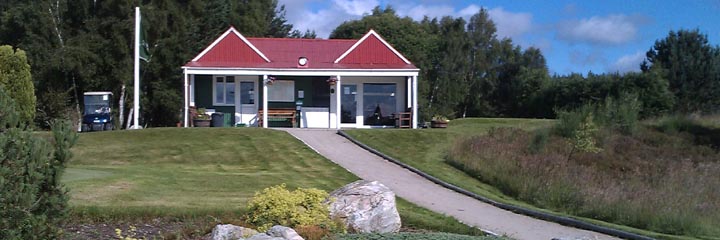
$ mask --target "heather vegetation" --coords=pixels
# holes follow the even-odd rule
[[[558,122],[552,127],[529,131],[512,128],[492,128],[487,134],[461,139],[449,150],[447,159],[451,164],[484,182],[493,185],[504,194],[539,207],[570,214],[667,234],[700,237],[720,236],[717,227],[720,223],[720,175],[720,155],[717,145],[720,131],[717,127],[717,118],[694,119],[685,117],[669,117],[643,122],[638,121],[639,105],[630,95],[619,101],[609,98],[601,104],[586,105],[576,110],[560,113]]]

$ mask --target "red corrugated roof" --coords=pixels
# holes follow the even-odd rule
[[[355,47],[359,40],[329,39],[302,39],[280,38],[246,38],[246,43],[241,35],[231,28],[217,40],[195,58],[184,66],[189,67],[265,68],[297,68],[298,57],[306,57],[309,61],[306,69],[417,69],[414,65],[406,63],[400,55],[387,46],[373,34],[369,33],[362,39],[366,39]],[[265,56],[270,62],[265,61],[261,55]],[[345,53],[344,58],[335,63]],[[348,52],[354,46],[353,50]]]
[[[358,45],[338,62],[348,64],[361,64],[365,63],[386,64],[407,64],[403,59],[380,40],[379,36],[374,34],[370,34],[365,37],[363,42]]]
[[[219,63],[223,62],[230,63],[235,62],[245,64],[253,64],[266,63],[266,61],[247,44],[240,38],[232,34],[228,34],[223,40],[219,42],[209,51],[196,61],[199,62],[214,62]]]

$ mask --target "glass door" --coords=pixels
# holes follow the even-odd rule
[[[396,103],[396,83],[365,83],[363,86],[363,109],[364,125],[377,126],[390,126],[394,125],[393,115],[396,111],[397,106]]]
[[[252,119],[256,118],[256,112],[255,88],[256,82],[248,81],[241,81],[239,85],[239,104],[236,111],[240,113],[240,122],[250,126]]]
[[[341,91],[341,123],[356,123],[357,109],[357,85],[353,84],[343,84]]]

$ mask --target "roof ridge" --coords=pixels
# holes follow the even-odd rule
[[[247,37],[247,39],[260,40],[275,40],[294,41],[349,41],[347,42],[354,41],[358,41],[358,39],[314,39],[294,38],[280,38],[260,37]]]

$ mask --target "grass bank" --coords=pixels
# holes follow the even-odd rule
[[[165,236],[183,238],[206,233],[215,224],[221,222],[245,225],[242,221],[247,202],[256,192],[268,187],[285,183],[289,188],[310,187],[331,191],[353,181],[358,178],[315,152],[285,132],[253,128],[194,128],[190,129],[162,128],[137,131],[123,131],[82,133],[73,151],[74,155],[62,180],[70,190],[71,222],[84,223],[108,222],[115,223],[142,223],[162,219],[182,225],[180,232]],[[452,218],[428,211],[399,198],[398,207],[405,227],[474,235],[480,234],[479,230],[467,226]]]
[[[451,121],[448,129],[422,129],[418,130],[396,129],[360,129],[346,130],[347,134],[368,145],[403,162],[452,184],[495,200],[522,206],[531,207],[531,205],[516,200],[501,193],[497,188],[476,179],[447,163],[446,157],[450,148],[457,140],[477,135],[485,134],[489,129],[497,127],[517,127],[525,129],[534,129],[551,125],[555,121],[549,120],[527,119],[487,119],[473,118],[471,119],[460,119]]]
[[[662,239],[690,239],[699,238],[716,239],[711,235],[671,235],[625,226],[626,222],[618,224],[601,221],[596,219],[605,219],[594,215],[588,214],[578,217],[578,212],[569,212],[520,197],[517,192],[508,191],[507,187],[497,181],[493,181],[493,176],[503,175],[519,182],[524,181],[516,179],[511,171],[515,166],[510,161],[506,161],[505,170],[486,177],[475,171],[471,171],[448,160],[452,158],[457,158],[461,155],[452,152],[455,145],[460,148],[471,145],[464,140],[479,136],[486,136],[488,129],[511,127],[528,130],[532,130],[550,126],[554,122],[543,120],[517,119],[459,119],[451,122],[449,129],[425,129],[412,131],[406,130],[348,130],[347,133],[366,144],[397,159],[443,180],[494,200],[506,203],[584,220],[593,223]],[[466,160],[478,164],[476,155],[467,155]],[[517,149],[503,148],[504,152],[511,154]],[[554,199],[563,205],[563,199]],[[618,213],[624,212],[616,207]],[[553,142],[547,145],[558,145]]]

